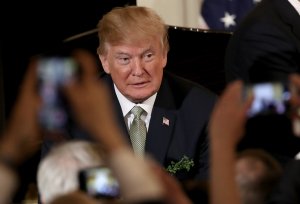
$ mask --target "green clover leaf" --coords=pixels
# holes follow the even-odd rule
[[[190,160],[185,154],[181,160],[177,162],[171,161],[171,164],[167,167],[167,171],[173,174],[176,174],[177,171],[185,169],[187,171],[188,171],[194,166],[194,162],[191,158]]]

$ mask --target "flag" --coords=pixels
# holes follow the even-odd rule
[[[207,25],[210,29],[219,30],[230,31],[234,31],[236,27],[241,21],[257,3],[262,0],[203,0],[203,2],[200,13]]]
[[[168,119],[164,117],[163,118],[162,124],[165,125],[169,126],[169,119]]]

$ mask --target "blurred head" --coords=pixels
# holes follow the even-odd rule
[[[271,192],[278,181],[282,173],[282,168],[277,160],[268,153],[262,150],[256,149],[249,149],[241,152],[238,156],[236,164],[236,180],[238,184],[241,193],[243,204],[249,204],[253,203],[257,204],[261,204],[265,203],[268,196]]]
[[[76,204],[102,204],[93,198],[89,196],[85,193],[80,191],[73,191],[75,192],[68,193],[57,197],[50,203],[53,204],[65,204],[69,203]]]
[[[1,172],[0,176],[1,184],[3,187],[0,192],[0,203],[11,203],[11,195],[13,195],[16,191],[17,190],[19,185],[18,180],[16,173],[6,166],[4,165],[0,165],[0,172]],[[4,187],[5,185],[5,189]]]
[[[55,198],[62,195],[75,191],[79,189],[78,174],[80,170],[85,168],[97,166],[103,164],[103,157],[101,157],[100,147],[93,143],[86,141],[69,141],[64,143],[63,143],[56,146],[42,159],[38,167],[37,177],[38,187],[39,192],[41,197],[42,203],[49,203]]]
[[[162,80],[163,70],[167,62],[167,54],[169,50],[168,35],[167,27],[162,19],[150,8],[134,6],[129,6],[121,8],[116,8],[105,14],[98,24],[98,33],[100,44],[98,48],[98,53],[105,72],[110,74],[115,84],[121,93],[130,100],[134,102],[142,102],[158,91]]]

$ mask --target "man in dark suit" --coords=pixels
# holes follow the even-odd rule
[[[271,81],[287,81],[289,73],[300,73],[300,2],[297,0],[262,0],[245,18],[239,25],[233,34],[230,40],[226,51],[225,62],[226,80],[229,82],[235,79],[241,79],[247,83],[253,83]],[[240,149],[255,147],[263,148],[271,152],[284,165],[288,160],[293,159],[294,155],[299,151],[300,145],[300,140],[294,134],[292,130],[292,122],[287,115],[273,115],[258,117],[247,121],[247,128],[246,135],[241,142]]]
[[[208,179],[208,150],[207,127],[210,115],[217,97],[216,95],[199,85],[165,72],[164,68],[167,63],[167,56],[169,48],[167,32],[167,27],[159,16],[153,10],[143,7],[132,6],[114,9],[103,17],[98,24],[100,44],[98,52],[105,74],[101,77],[111,89],[115,103],[116,111],[120,124],[128,138],[128,142],[132,143],[133,149],[137,155],[149,154],[166,168],[170,165],[169,171],[173,173],[180,179]],[[140,146],[136,146],[134,140],[136,140],[131,132],[133,124],[140,120],[135,117],[131,110],[138,106],[143,108],[139,128],[146,132],[146,139],[142,141]],[[140,137],[145,133],[139,133]]]
[[[287,80],[288,73],[300,72],[300,2],[297,0],[263,0],[250,12],[242,23],[238,27],[234,33],[228,45],[225,60],[226,77],[228,82],[238,78],[243,80],[246,82],[255,82],[281,80]]]

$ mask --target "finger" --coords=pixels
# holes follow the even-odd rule
[[[220,103],[223,103],[225,107],[228,103],[228,105],[232,105],[234,103],[240,103],[242,99],[242,92],[241,94],[242,86],[242,82],[238,80],[234,81],[229,84],[228,84],[220,98]]]
[[[292,74],[289,76],[289,80],[293,86],[296,86],[299,90],[300,88],[300,75],[298,74]]]
[[[244,104],[244,109],[246,113],[250,108],[252,105],[254,99],[254,95],[252,94],[250,95],[249,95]]]
[[[291,95],[290,102],[292,106],[300,106],[300,75],[298,74],[291,74],[289,78],[290,80],[290,91]]]
[[[31,58],[26,72],[23,80],[21,89],[24,90],[21,92],[26,93],[34,93],[36,89],[37,81],[37,63],[38,59],[35,57],[33,58]]]
[[[72,55],[76,60],[79,64],[82,70],[82,78],[85,80],[90,80],[91,78],[95,78],[97,77],[97,73],[98,65],[95,57],[89,52],[85,50],[79,49],[73,51]]]

